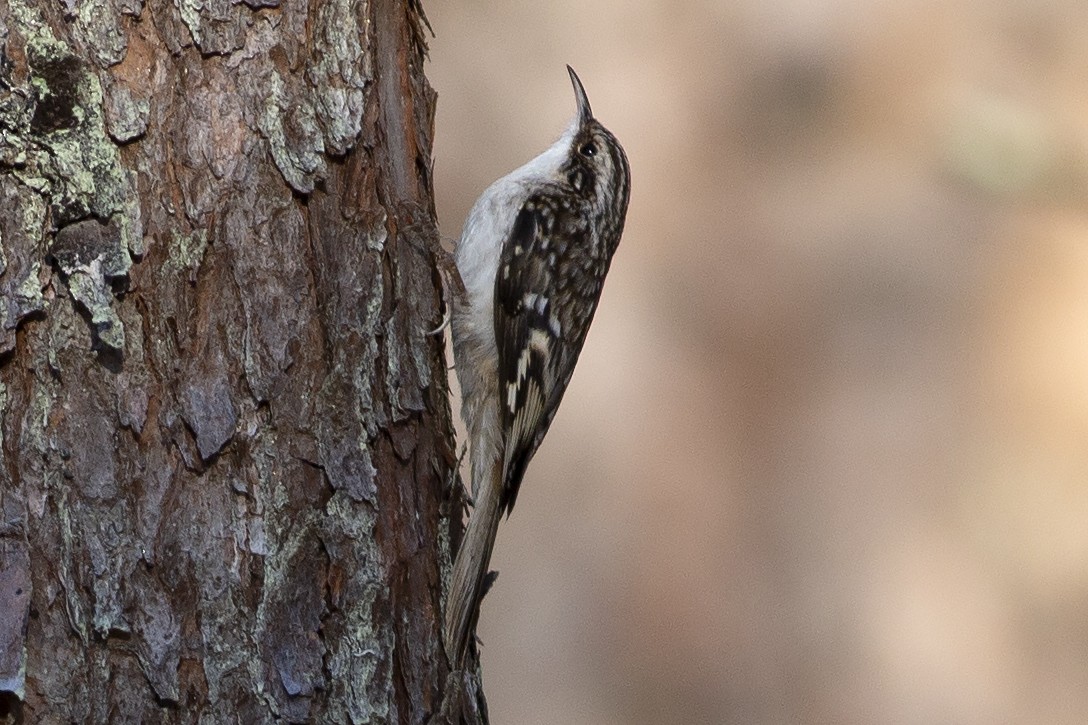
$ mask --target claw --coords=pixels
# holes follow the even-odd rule
[[[449,289],[449,284],[447,280],[447,274],[440,266],[439,271],[439,277],[442,290],[442,294],[441,298],[445,308],[442,321],[439,326],[431,330],[425,332],[425,336],[432,336],[440,334],[449,327],[452,317]]]
[[[425,331],[425,335],[430,336],[438,335],[443,332],[449,327],[452,317],[451,311],[449,305],[446,305],[446,310],[443,316],[443,319],[440,325],[432,330]],[[443,281],[444,295],[445,293],[446,283]]]
[[[464,294],[464,286],[459,273],[449,253],[439,248],[436,253],[436,267],[439,273],[442,294],[441,298],[445,306],[442,320],[438,327],[424,333],[428,336],[438,335],[443,332],[450,326],[452,318],[452,307],[455,300],[460,300]]]

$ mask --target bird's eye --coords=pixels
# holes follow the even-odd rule
[[[596,155],[598,150],[596,145],[592,142],[586,142],[578,151],[583,155],[587,157],[592,157]]]

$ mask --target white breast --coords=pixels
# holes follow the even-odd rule
[[[457,266],[463,280],[474,317],[479,316],[481,324],[493,329],[493,301],[495,278],[502,247],[526,198],[533,188],[556,178],[560,167],[570,147],[577,125],[575,118],[564,134],[549,148],[527,163],[491,184],[481,195],[472,208],[466,220],[455,255]]]

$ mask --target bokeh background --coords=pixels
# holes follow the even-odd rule
[[[482,188],[552,143],[574,111],[565,62],[578,69],[598,117],[623,141],[631,162],[634,186],[626,230],[573,384],[499,537],[493,564],[502,574],[484,603],[481,624],[485,686],[495,723],[1088,723],[1088,5],[1081,0],[699,0],[468,1],[427,4],[434,31],[428,74],[438,92],[436,187],[442,233],[452,239]]]

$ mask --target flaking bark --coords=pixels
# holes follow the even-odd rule
[[[320,3],[133,0],[0,0],[0,626],[0,720],[34,722],[425,722],[440,710],[448,671],[440,636],[442,581],[449,564],[452,434],[442,339],[422,334],[441,320],[430,155],[435,98],[423,75],[425,19],[417,2],[332,0]]]

